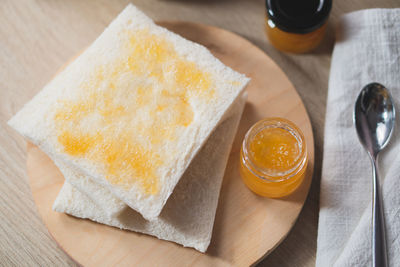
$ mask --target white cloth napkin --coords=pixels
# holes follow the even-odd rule
[[[372,9],[354,12],[343,16],[340,21],[337,28],[337,37],[332,58],[327,105],[325,127],[324,153],[320,197],[320,208],[316,266],[371,266],[372,253],[371,244],[371,223],[372,171],[369,158],[359,142],[352,120],[352,114],[356,98],[362,87],[371,82],[378,82],[384,85],[391,91],[399,115],[400,113],[400,9]],[[397,126],[388,147],[380,155],[380,172],[383,183],[383,193],[386,224],[386,233],[390,266],[400,266],[400,124],[398,119]]]

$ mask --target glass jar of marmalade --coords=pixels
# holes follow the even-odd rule
[[[262,119],[250,128],[246,135],[242,144],[240,159],[240,171],[242,179],[249,189],[259,195],[274,198],[282,197],[290,194],[298,188],[304,179],[308,161],[307,149],[305,139],[301,131],[295,124],[288,120],[281,118]]]
[[[327,21],[332,5],[332,0],[266,0],[266,34],[271,44],[281,51],[295,53],[303,53],[308,52],[317,47],[322,40],[326,29]]]

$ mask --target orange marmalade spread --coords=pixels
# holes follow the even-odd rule
[[[270,197],[274,198],[286,196],[296,190],[303,180],[307,164],[307,157],[306,146],[303,135],[299,129],[291,122],[285,119],[277,118],[261,120],[253,126],[247,133],[242,145],[240,170],[243,181],[252,191],[262,196]]]
[[[121,56],[115,58],[106,64],[100,64],[88,74],[88,79],[80,83],[81,94],[74,99],[58,102],[54,118],[58,141],[63,151],[71,156],[84,157],[88,160],[101,163],[105,177],[111,184],[128,188],[134,183],[140,183],[144,193],[154,195],[159,192],[158,168],[163,164],[167,164],[174,152],[166,146],[166,142],[177,138],[177,134],[193,123],[194,111],[188,100],[194,97],[206,102],[213,98],[215,94],[210,73],[202,70],[193,62],[178,54],[172,42],[161,35],[156,35],[145,29],[134,31],[120,31],[120,36],[126,40],[121,47]]]

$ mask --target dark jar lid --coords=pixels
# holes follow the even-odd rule
[[[332,5],[332,0],[266,0],[266,4],[267,14],[270,20],[279,28],[284,31],[303,34],[311,32],[322,26],[328,18]]]

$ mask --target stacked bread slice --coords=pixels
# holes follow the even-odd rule
[[[103,201],[98,198],[96,203],[86,194],[78,190],[69,183],[65,182],[53,206],[54,211],[66,213],[81,218],[87,218],[97,222],[125,229],[155,236],[161,239],[175,242],[205,252],[210,243],[214,220],[218,202],[218,198],[224,172],[230,152],[232,143],[241,115],[246,97],[242,96],[235,104],[226,120],[220,124],[212,134],[207,142],[193,160],[168,200],[159,217],[152,221],[145,220],[140,214],[127,207],[117,217],[110,217],[106,207],[102,205]],[[100,187],[95,183],[89,183],[85,187],[89,190],[97,191],[104,195],[104,199],[118,200],[104,188]]]
[[[224,65],[202,46],[187,40],[159,26],[132,5],[128,5],[90,47],[49,83],[9,121],[10,125],[49,155],[62,172],[66,181],[53,207],[57,211],[121,228],[145,233],[205,251],[210,241],[220,187],[230,148],[244,104],[244,89],[249,79]]]

